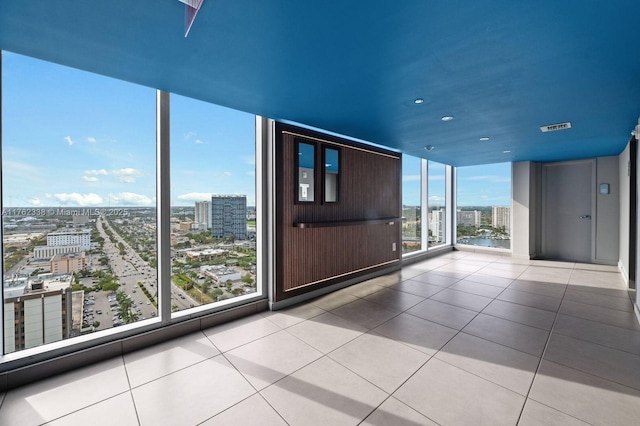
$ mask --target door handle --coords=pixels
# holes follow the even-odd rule
[[[584,219],[589,220],[591,219],[591,215],[583,215],[579,217],[581,218],[579,219]]]

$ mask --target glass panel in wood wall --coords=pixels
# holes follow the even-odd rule
[[[324,203],[333,203],[338,202],[339,198],[340,170],[340,151],[337,149],[323,147],[324,163]]]
[[[315,144],[298,141],[296,144],[297,155],[297,167],[298,171],[297,176],[297,202],[309,203],[313,203],[315,200]]]
[[[422,159],[407,155],[403,155],[402,162],[402,255],[423,250],[421,242],[422,227],[421,216],[422,207],[421,186],[422,182],[421,169],[421,163]]]

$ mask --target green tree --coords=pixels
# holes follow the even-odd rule
[[[103,285],[102,286],[102,290],[105,291],[109,291],[113,292],[117,290],[118,289],[120,285],[118,283],[114,282],[110,282]]]

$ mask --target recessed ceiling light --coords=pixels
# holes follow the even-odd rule
[[[435,147],[432,145],[428,145],[423,148],[427,151],[432,151]]]
[[[441,120],[446,122],[447,121],[451,121],[455,117],[451,116],[448,115],[446,116],[441,117]]]
[[[415,99],[414,103],[416,104],[420,104],[424,103],[424,99],[422,98],[419,98]]]
[[[506,154],[511,153],[511,150],[504,150],[503,153]]]
[[[483,141],[488,141],[491,139],[488,137],[482,137],[478,140]]]

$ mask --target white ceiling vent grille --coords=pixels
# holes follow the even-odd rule
[[[568,129],[572,127],[570,122],[565,122],[563,123],[553,124],[551,125],[541,126],[540,129],[543,132],[549,132]]]

